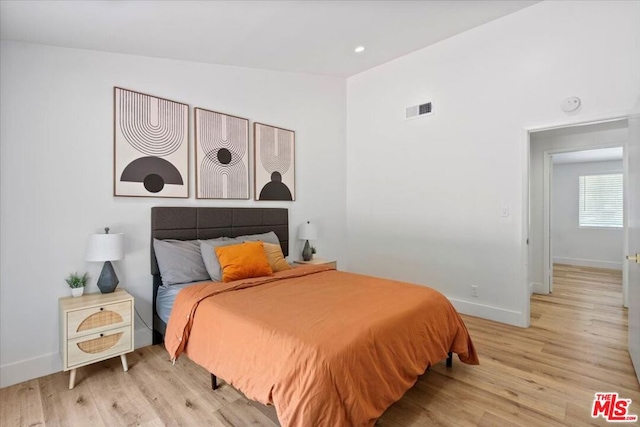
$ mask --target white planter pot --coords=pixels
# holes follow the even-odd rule
[[[84,287],[80,287],[78,288],[71,288],[73,298],[74,297],[79,297],[83,295]]]

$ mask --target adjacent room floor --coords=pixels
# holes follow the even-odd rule
[[[621,274],[617,271],[556,265],[554,269],[554,291],[552,295],[536,295],[531,298],[532,328],[523,329],[463,315],[480,356],[481,366],[466,366],[454,358],[454,368],[446,369],[444,362],[432,367],[402,399],[387,410],[377,424],[381,426],[502,426],[607,425],[602,418],[595,420],[590,417],[594,392],[618,392],[621,397],[632,399],[631,413],[640,415],[640,387],[636,379],[627,350],[627,312],[621,306]],[[252,425],[274,426],[278,423],[273,409],[247,400],[233,388],[224,384],[215,392],[210,389],[210,376],[183,356],[173,367],[161,346],[151,346],[137,350],[129,356],[129,373],[122,372],[119,358],[79,369],[75,389],[68,390],[68,373],[57,373],[0,390],[1,426],[65,425],[92,426],[142,425],[146,426],[179,425],[241,426]]]

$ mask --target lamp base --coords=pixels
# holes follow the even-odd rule
[[[312,258],[313,254],[308,240],[306,240],[302,253],[303,260],[306,261],[310,261]]]
[[[102,293],[113,293],[119,282],[119,281],[114,269],[110,261],[105,261],[104,265],[98,280],[97,285],[101,292]]]

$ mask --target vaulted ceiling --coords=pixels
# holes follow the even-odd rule
[[[345,77],[353,75],[536,3],[537,1],[112,1],[1,1],[0,6],[0,38],[7,40],[208,63]],[[365,46],[364,52],[358,54],[353,51],[358,46]]]

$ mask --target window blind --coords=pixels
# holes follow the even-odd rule
[[[588,175],[579,177],[579,226],[590,227],[623,227],[623,174],[607,174],[605,175]]]

